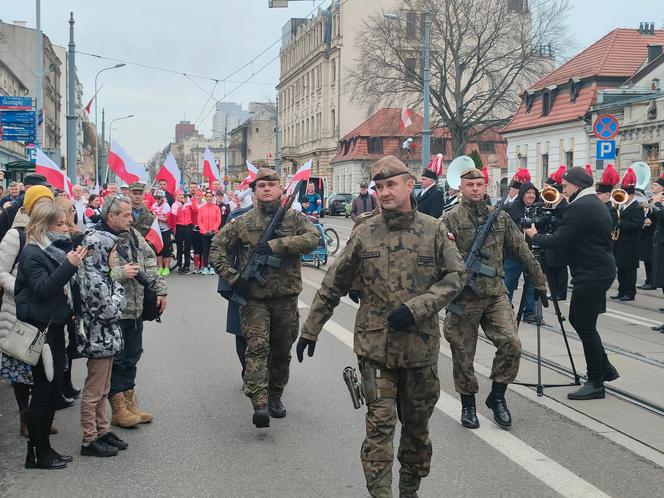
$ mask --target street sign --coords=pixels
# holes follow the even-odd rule
[[[35,124],[35,111],[0,111],[0,123],[3,125],[8,125],[20,123],[32,124],[33,128]]]
[[[28,160],[34,164],[35,162],[36,164],[36,149],[34,145],[35,144],[27,146],[26,147],[26,151],[28,158]]]
[[[30,110],[33,108],[32,97],[9,96],[0,96],[0,110]]]
[[[600,140],[611,140],[619,133],[619,124],[617,118],[612,115],[604,114],[606,115],[600,115],[595,121],[593,125],[593,130],[596,137]]]
[[[596,145],[596,156],[597,160],[614,160],[616,156],[616,142],[613,140],[597,140]]]

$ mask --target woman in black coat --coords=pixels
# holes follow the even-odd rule
[[[21,254],[15,286],[15,297],[17,318],[43,330],[47,328],[47,339],[41,358],[33,370],[33,386],[28,418],[29,439],[25,468],[64,469],[73,457],[59,454],[50,445],[49,431],[55,412],[55,407],[61,392],[65,357],[65,325],[71,318],[74,312],[70,282],[87,251],[82,246],[73,252],[66,222],[66,212],[54,203],[40,204],[32,211],[30,220],[25,230],[26,244]]]

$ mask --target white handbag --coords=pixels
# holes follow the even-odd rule
[[[46,334],[48,327],[42,330],[28,323],[16,320],[9,334],[0,345],[0,350],[5,354],[20,360],[33,366],[37,364],[41,356],[43,347],[46,341]]]

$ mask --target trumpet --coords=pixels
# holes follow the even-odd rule
[[[554,207],[558,203],[560,199],[560,192],[555,188],[551,186],[546,186],[541,190],[540,195],[544,202],[543,208],[550,209]]]
[[[628,193],[624,190],[620,188],[616,188],[611,193],[611,199],[613,203],[615,208],[617,208],[617,221],[620,222],[620,207],[628,201]],[[614,241],[618,240],[620,236],[620,229],[617,223],[612,232],[611,236]]]

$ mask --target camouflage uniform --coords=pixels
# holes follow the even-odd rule
[[[280,397],[288,380],[292,345],[297,337],[299,318],[297,307],[297,297],[302,290],[300,263],[299,256],[313,250],[318,244],[320,235],[318,231],[305,215],[291,209],[285,215],[280,229],[286,236],[268,242],[275,256],[282,260],[279,268],[266,267],[263,274],[268,283],[260,287],[254,280],[250,281],[247,303],[241,310],[241,330],[247,342],[245,357],[244,393],[252,400],[254,407],[268,404],[268,392]],[[224,226],[213,238],[209,260],[219,275],[232,286],[240,274],[233,263],[233,254],[238,253],[240,269],[247,264],[251,248],[257,244],[271,217],[279,207],[279,203],[266,204],[259,201],[255,208]]]
[[[457,392],[468,395],[478,393],[478,386],[473,367],[479,324],[497,349],[492,368],[491,378],[497,383],[506,384],[513,382],[518,372],[521,350],[521,345],[517,332],[515,315],[504,284],[503,255],[505,249],[523,262],[526,274],[532,281],[536,289],[546,289],[546,280],[539,265],[526,243],[523,235],[506,212],[502,212],[495,221],[484,245],[484,252],[487,258],[482,263],[497,269],[496,277],[478,276],[477,283],[481,291],[480,295],[475,295],[468,289],[464,290],[460,301],[463,311],[462,317],[447,311],[443,334],[451,346],[455,386]],[[475,202],[463,197],[459,204],[443,214],[441,219],[450,231],[464,258],[472,244],[478,226],[493,208],[487,205],[484,200]]]
[[[315,341],[343,295],[347,293],[358,274],[362,298],[355,325],[354,350],[358,357],[367,404],[366,436],[360,453],[368,491],[375,497],[391,497],[394,432],[398,415],[402,425],[398,458],[400,462],[400,490],[417,491],[421,478],[429,474],[432,450],[428,432],[428,422],[439,396],[440,388],[437,368],[440,340],[438,312],[462,289],[465,266],[454,243],[447,236],[448,231],[437,219],[419,213],[415,207],[409,212],[385,211],[367,219],[354,230],[348,243],[322,282],[301,332],[301,338]],[[416,323],[403,332],[389,329],[387,323],[388,313],[403,304],[407,305]]]
[[[134,220],[132,223],[132,227],[136,229],[140,233],[142,237],[145,237],[153,223],[155,218],[154,214],[150,211],[145,204],[138,210],[132,209],[132,216],[134,216]],[[138,211],[139,215],[137,218],[135,215],[136,211]]]

